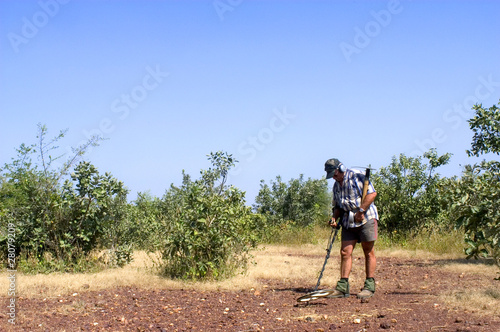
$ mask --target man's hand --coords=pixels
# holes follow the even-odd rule
[[[329,222],[329,225],[332,227],[336,228],[337,227],[337,223],[335,218],[333,216]]]
[[[360,211],[359,211],[355,213],[354,218],[355,222],[359,222],[363,221],[364,217],[364,213]]]

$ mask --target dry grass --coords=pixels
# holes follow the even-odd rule
[[[469,260],[460,257],[460,258],[443,262],[441,268],[446,271],[453,272],[461,271],[459,273],[487,276],[495,276],[495,273],[499,272],[498,268],[491,262],[488,264],[484,264],[483,261],[478,261],[473,259]]]
[[[451,253],[439,254],[432,252],[424,250],[416,249],[404,249],[395,247],[397,248],[386,248],[377,250],[377,255],[381,257],[392,257],[409,259],[434,260],[451,260],[463,258],[463,254],[455,253]]]
[[[253,280],[272,279],[282,281],[286,283],[309,286],[318,278],[318,273],[323,263],[326,254],[325,245],[309,245],[311,244],[293,247],[289,247],[278,245],[266,246],[264,250],[260,251],[255,254],[256,265],[249,269],[248,273],[248,277]],[[333,284],[333,277],[337,278],[339,267],[339,262],[335,259],[330,259],[327,266],[328,270],[324,275],[322,284]],[[333,250],[338,251],[335,247]],[[334,270],[333,274],[330,270]]]
[[[24,297],[50,297],[62,294],[70,294],[85,291],[91,291],[122,286],[140,286],[145,288],[166,287],[175,287],[181,283],[161,278],[151,273],[151,261],[144,252],[136,252],[134,262],[124,268],[116,269],[110,269],[96,273],[58,273],[31,275],[17,274],[17,295]],[[0,281],[0,288],[7,287],[7,279],[3,277]]]
[[[271,245],[253,252],[253,262],[245,274],[238,275],[228,280],[217,282],[189,282],[169,279],[158,276],[154,271],[153,260],[144,252],[134,252],[134,262],[122,268],[110,269],[96,273],[59,273],[27,275],[18,272],[16,283],[17,295],[23,297],[47,297],[91,291],[123,286],[132,286],[150,289],[172,289],[223,290],[258,289],[266,287],[261,280],[272,279],[295,283],[306,281],[307,286],[317,279],[318,268],[323,264],[325,252],[325,245],[307,245],[292,247]],[[0,289],[9,289],[9,280],[3,275],[0,279]],[[328,264],[329,269],[336,269],[334,275],[338,274],[338,261],[331,259]],[[333,277],[324,276],[325,283],[333,284]]]
[[[440,299],[450,307],[458,307],[473,312],[500,317],[500,291],[497,286],[491,286],[483,288],[474,288],[457,290],[444,294],[440,294]]]
[[[254,263],[250,265],[246,273],[222,282],[188,282],[172,280],[160,277],[153,272],[151,259],[143,252],[135,252],[133,263],[121,269],[110,269],[99,273],[79,274],[67,274],[57,273],[45,275],[17,275],[17,294],[22,297],[37,298],[53,297],[59,295],[86,292],[122,286],[132,286],[150,289],[194,289],[208,291],[261,289],[267,287],[264,280],[278,280],[292,287],[314,287],[317,280],[319,271],[324,261],[327,239],[323,239],[316,245],[285,246],[279,245],[268,245],[254,252]],[[451,307],[466,308],[474,308],[482,312],[500,315],[500,293],[497,282],[492,279],[498,276],[498,268],[492,265],[476,264],[451,254],[439,255],[419,250],[387,249],[377,250],[377,257],[393,257],[429,260],[438,260],[443,263],[437,264],[436,268],[451,272],[462,271],[467,274],[477,275],[493,282],[479,286],[474,289],[459,289],[438,296]],[[339,262],[338,258],[339,244],[335,242],[332,252],[333,257],[329,260],[321,283],[322,287],[333,287],[339,275]],[[353,283],[364,280],[364,267],[354,265],[351,277]],[[361,249],[356,247],[353,264],[363,264]],[[8,290],[8,278],[1,276],[0,281],[0,289]]]
[[[467,288],[457,289],[440,295],[440,299],[450,307],[458,307],[470,311],[497,316],[500,316],[500,281],[493,279],[498,276],[498,268],[493,263],[489,264],[479,263],[474,260],[466,260],[462,258],[454,260],[445,261],[440,268],[445,271],[453,273],[459,273],[465,276],[474,276],[475,286]]]

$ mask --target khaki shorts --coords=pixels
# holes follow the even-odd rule
[[[350,241],[357,240],[357,242],[369,242],[374,241],[378,238],[377,219],[370,219],[363,225],[358,227],[352,228],[342,228],[342,232],[341,239],[343,241]]]

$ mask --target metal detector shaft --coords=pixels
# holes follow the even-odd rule
[[[315,292],[318,290],[321,280],[324,271],[328,260],[330,256],[331,250],[332,247],[338,231],[339,229],[338,225],[337,227],[333,228],[332,227],[332,232],[331,232],[327,249],[326,248],[327,252],[324,263],[322,268],[316,285],[314,291]],[[333,237],[332,235],[333,233]]]
[[[340,225],[337,225],[334,229],[333,227],[330,235],[329,242],[327,248],[327,252],[324,263],[322,268],[316,285],[314,291],[302,296],[297,299],[298,302],[307,302],[328,296],[331,292],[331,290],[318,291],[319,286],[328,260],[331,252],[332,247],[338,231],[340,229]]]

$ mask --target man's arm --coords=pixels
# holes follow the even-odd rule
[[[338,207],[334,207],[333,210],[332,217],[330,221],[329,220],[329,225],[333,227],[337,227],[338,224],[337,221],[340,217],[342,213],[341,209]]]
[[[366,211],[374,201],[377,195],[377,192],[373,192],[369,194],[368,193],[365,197],[365,200],[361,203],[360,208]]]
[[[374,201],[377,195],[377,192],[373,192],[371,193],[366,195],[364,200],[361,204],[360,206],[360,210],[356,213],[354,217],[355,221],[359,222],[363,220],[364,218],[364,212],[368,210],[370,206]]]

